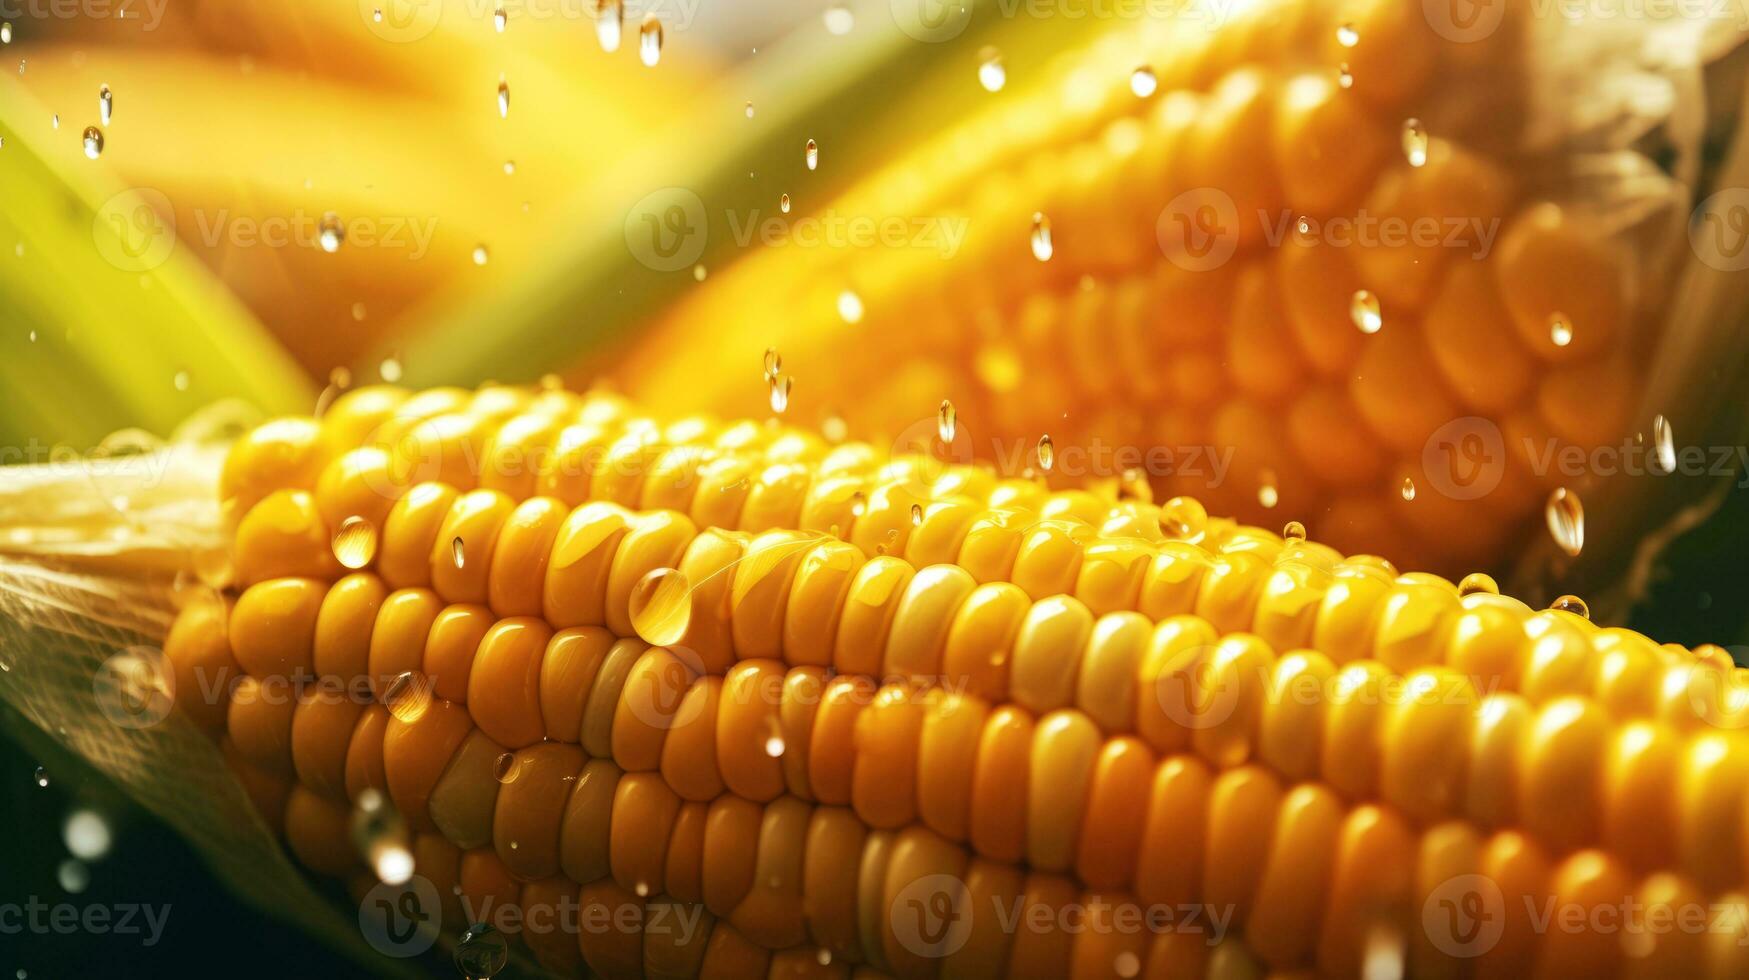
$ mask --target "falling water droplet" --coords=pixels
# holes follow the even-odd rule
[[[750,119],[755,117],[755,109],[753,103],[749,101],[745,105],[745,116]]]
[[[368,566],[374,558],[378,544],[378,535],[374,523],[362,516],[351,516],[344,519],[332,538],[332,549],[337,561],[345,568],[356,570]]]
[[[1570,556],[1579,556],[1584,544],[1584,516],[1582,503],[1576,493],[1564,487],[1558,487],[1549,495],[1545,508],[1545,518],[1551,534],[1558,545]]]
[[[191,384],[191,374],[186,370],[179,370],[173,376],[172,380],[173,386],[177,391],[182,392],[188,391]]]
[[[1375,334],[1382,328],[1382,311],[1378,298],[1367,289],[1355,290],[1351,298],[1349,311],[1351,320],[1360,331],[1366,334]]]
[[[514,175],[516,171],[516,165],[514,160],[506,160],[503,165],[503,170],[506,175]]]
[[[921,526],[924,516],[924,511],[920,503],[912,503],[910,511],[911,522],[914,527]]]
[[[805,163],[808,170],[812,171],[817,169],[818,157],[818,147],[816,141],[810,138],[806,141],[804,153]]]
[[[1054,464],[1054,445],[1051,437],[1048,433],[1041,435],[1036,446],[1036,455],[1040,468],[1046,472],[1050,472]]]
[[[379,366],[379,375],[383,381],[391,384],[398,383],[403,375],[403,367],[397,356],[389,355],[382,360]]]
[[[84,152],[88,159],[96,160],[101,155],[104,145],[104,138],[102,132],[95,126],[89,126],[84,130],[82,140]]]
[[[59,129],[60,121],[58,113],[52,114],[51,121],[52,129],[57,130]]]
[[[1403,123],[1401,134],[1402,147],[1406,158],[1411,167],[1422,167],[1427,160],[1429,139],[1426,129],[1418,118],[1411,117]]]
[[[1267,509],[1273,509],[1279,503],[1279,493],[1276,483],[1276,476],[1272,470],[1265,470],[1261,475],[1261,480],[1258,490],[1258,500],[1260,505]]]
[[[489,252],[486,245],[482,244],[478,244],[472,251],[472,260],[476,266],[485,266],[489,260]]]
[[[1338,27],[1336,36],[1338,41],[1343,47],[1352,48],[1358,43],[1359,37],[1358,32],[1351,23],[1343,23]]]
[[[501,79],[497,88],[497,104],[499,113],[501,118],[507,118],[510,101],[510,91],[506,80]]]
[[[372,16],[373,23],[382,23],[384,19],[384,15],[381,8],[373,8]]]
[[[34,781],[39,788],[46,788],[50,782],[49,774],[44,767],[40,766],[35,768]]]
[[[1482,594],[1499,595],[1499,586],[1494,579],[1485,573],[1477,572],[1466,575],[1459,584],[1459,596],[1466,596],[1476,594]]]
[[[846,323],[852,325],[860,323],[864,315],[864,305],[859,295],[852,290],[844,290],[838,296],[836,305],[839,316]]]
[[[825,9],[822,14],[823,23],[828,33],[837,36],[847,35],[854,27],[855,20],[853,12],[847,7],[840,5],[833,5]]]
[[[343,226],[337,214],[333,212],[326,212],[320,222],[318,233],[318,243],[323,251],[331,254],[337,252],[344,240],[345,235]]]
[[[793,378],[788,375],[773,375],[770,380],[769,404],[774,413],[781,414],[786,411],[793,386]]]
[[[507,13],[504,7],[501,5],[495,9],[493,16],[494,27],[497,33],[502,33],[506,30],[507,24]]]
[[[1567,612],[1589,620],[1590,614],[1587,603],[1580,597],[1573,595],[1562,595],[1552,602],[1550,608],[1554,610]]]
[[[664,37],[663,27],[660,20],[654,13],[647,14],[640,27],[639,36],[639,54],[641,62],[648,67],[655,67],[660,60]]]
[[[0,23],[0,44],[10,44],[12,39],[12,25],[9,22],[5,23]]]
[[[1549,330],[1551,342],[1558,347],[1566,347],[1571,343],[1573,336],[1572,324],[1564,314],[1558,312],[1550,315],[1549,320]]]
[[[113,93],[107,84],[100,85],[99,96],[100,124],[106,126],[110,124],[113,112]]]
[[[603,51],[611,53],[617,51],[621,44],[623,32],[623,9],[621,0],[596,0],[596,30],[598,41]]]
[[[862,517],[866,510],[866,497],[861,491],[857,491],[852,494],[850,511],[853,517]]]
[[[1135,69],[1130,75],[1130,89],[1137,98],[1148,98],[1156,92],[1158,87],[1158,79],[1154,70],[1148,66],[1142,66]]]
[[[452,959],[456,968],[466,980],[488,980],[502,971],[508,963],[509,956],[507,943],[503,936],[489,924],[483,922],[470,925],[462,935],[455,948]]]
[[[651,646],[666,647],[680,642],[689,627],[692,608],[690,586],[685,574],[673,568],[657,568],[644,575],[632,588],[628,608],[631,624],[640,638]]]
[[[780,373],[782,368],[782,358],[780,352],[775,348],[766,348],[763,360],[763,376],[768,382]]]
[[[1345,89],[1351,89],[1354,83],[1354,77],[1351,68],[1347,62],[1343,62],[1339,67],[1338,76],[1338,83],[1340,88]]]
[[[954,440],[957,429],[957,412],[951,400],[943,399],[938,407],[937,428],[938,436],[943,444],[951,444]]]
[[[785,214],[789,214],[791,206],[790,197],[786,192],[780,196],[780,211]]]
[[[1673,439],[1673,431],[1666,417],[1661,414],[1655,417],[1653,425],[1654,447],[1655,454],[1663,473],[1673,473],[1676,468],[1676,451]]]
[[[1415,499],[1417,490],[1412,478],[1405,477],[1401,486],[1401,492],[1402,498],[1406,501],[1412,501]]]
[[[1300,521],[1290,521],[1283,527],[1282,536],[1287,542],[1303,542],[1307,536],[1306,528]]]
[[[1035,212],[1032,217],[1031,248],[1033,256],[1040,262],[1050,261],[1054,253],[1050,219],[1040,212]]]
[[[999,92],[1006,84],[1006,69],[999,52],[994,47],[984,47],[979,54],[978,79],[981,86],[988,92]]]

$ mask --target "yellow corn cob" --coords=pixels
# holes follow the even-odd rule
[[[237,444],[223,486],[238,521],[236,592],[186,607],[166,643],[180,704],[220,741],[252,798],[311,870],[373,886],[349,829],[352,808],[371,791],[393,800],[416,872],[434,885],[447,931],[488,919],[554,970],[633,975],[1166,976],[1352,975],[1398,961],[1415,977],[1468,971],[1490,976],[1612,974],[1630,965],[1618,935],[1536,931],[1538,901],[1591,909],[1630,898],[1661,908],[1740,904],[1749,869],[1749,753],[1739,671],[1720,650],[1667,647],[1565,610],[1534,611],[1471,578],[1463,585],[1217,521],[1145,536],[1133,507],[1116,534],[1094,530],[1110,516],[1075,494],[1030,495],[1016,524],[1058,504],[1074,574],[1035,596],[1024,544],[1003,563],[952,549],[926,564],[862,549],[854,519],[832,534],[794,526],[808,505],[743,506],[704,530],[683,514],[601,499],[600,492],[720,491],[720,484],[653,482],[658,469],[597,469],[578,497],[516,496],[560,472],[492,464],[546,411],[548,440],[582,425],[651,433],[643,460],[670,454],[658,433],[710,436],[709,423],[639,423],[619,399],[500,389],[406,393],[370,388],[339,401],[322,420],[271,422]],[[786,441],[797,445],[798,484],[821,483],[835,453],[878,469],[878,453],[755,426],[729,426],[713,445],[750,474]],[[1646,975],[1738,975],[1749,966],[1735,933],[1653,935],[1630,964]],[[1500,928],[1486,945],[1424,912],[1474,893]],[[1170,924],[1142,917],[1195,906],[1232,918]],[[1108,560],[1100,549],[1126,549],[1122,588],[1087,568]],[[348,519],[381,526],[368,548],[332,533]],[[361,452],[386,474],[342,492]],[[455,482],[397,482],[395,459]],[[569,907],[587,913],[571,931],[537,926]],[[930,487],[984,485],[949,466]],[[778,520],[777,529],[747,532],[748,508]],[[943,491],[929,508],[967,503]]]
[[[1128,25],[1039,73],[1031,89],[1018,67],[989,106],[812,210],[807,186],[787,188],[800,207],[787,221],[903,221],[963,231],[959,250],[810,243],[755,248],[666,311],[616,374],[632,395],[691,411],[755,414],[765,394],[753,373],[720,369],[775,346],[796,383],[788,412],[810,421],[835,413],[870,439],[890,439],[949,397],[972,432],[969,449],[1010,469],[1047,433],[1059,457],[1097,446],[1171,452],[1155,462],[1089,459],[1054,478],[1117,479],[1124,465],[1145,469],[1161,498],[1186,493],[1246,522],[1304,521],[1321,541],[1446,574],[1505,560],[1562,474],[1529,455],[1615,444],[1652,419],[1631,419],[1648,338],[1622,255],[1535,189],[1542,161],[1518,147],[1521,9],[1492,8],[1483,27],[1445,25],[1418,0],[1268,0],[1239,8],[1225,24]],[[1151,65],[1160,89],[1145,99],[1132,95],[1130,71]],[[1373,222],[1368,242],[1339,238],[1335,220]],[[1383,221],[1404,235],[1419,222],[1416,241],[1382,239]],[[1215,474],[1208,452],[1232,453],[1230,469]],[[857,322],[845,323],[839,298],[854,295]],[[1187,224],[1211,232],[1206,242],[1183,241]],[[1048,261],[1035,260],[1041,230],[1049,234]],[[1464,249],[1452,247],[1451,228],[1464,227]],[[1489,486],[1472,493],[1478,464]]]

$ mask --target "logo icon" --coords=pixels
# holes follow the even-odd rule
[[[359,0],[359,12],[373,34],[390,43],[409,43],[423,39],[435,29],[441,17],[442,0]]]
[[[677,645],[665,648],[674,659],[664,659],[654,672],[641,671],[626,683],[621,695],[620,710],[630,711],[633,718],[654,729],[665,730],[681,727],[700,718],[705,706],[704,698],[685,698],[694,680],[708,673],[700,656],[688,647]]]
[[[913,39],[927,43],[945,42],[959,36],[969,24],[972,14],[973,0],[889,0],[894,21],[901,31]]]
[[[1203,187],[1183,192],[1171,200],[1156,219],[1156,235],[1159,246],[1168,261],[1188,271],[1208,271],[1221,267],[1232,257],[1238,245],[1239,217],[1235,203],[1229,195],[1217,188]]]
[[[1486,39],[1498,29],[1504,17],[1506,0],[1423,0],[1423,12],[1428,25],[1442,38],[1457,43],[1471,43]]]
[[[708,239],[708,226],[704,202],[697,194],[686,188],[668,187],[650,193],[636,203],[627,214],[624,223],[624,235],[629,250],[640,263],[656,271],[669,272],[693,266],[702,254]]]
[[[93,688],[98,708],[110,722],[121,728],[138,730],[155,726],[169,716],[174,705],[174,677],[164,653],[156,647],[133,646],[111,655],[99,667],[93,676]]]
[[[440,932],[441,912],[437,890],[428,878],[415,874],[402,884],[379,883],[365,895],[359,909],[359,924],[362,935],[371,947],[386,956],[404,958],[419,955],[431,947]]]
[[[1727,729],[1739,729],[1749,726],[1749,682],[1739,678],[1738,673],[1718,670],[1707,664],[1695,663],[1689,667],[1685,686],[1690,708],[1702,721],[1716,728]]]
[[[1214,728],[1231,718],[1236,708],[1239,694],[1237,686],[1224,682],[1217,669],[1218,646],[1200,645],[1193,649],[1174,656],[1154,683],[1154,695],[1164,714],[1174,723],[1192,731]]]
[[[1503,436],[1495,423],[1480,417],[1470,416],[1449,421],[1430,435],[1423,448],[1422,468],[1433,488],[1451,499],[1462,501],[1477,499],[1490,493],[1498,486],[1505,469],[1505,450]]]
[[[899,891],[888,909],[895,937],[904,948],[921,958],[940,958],[950,956],[964,946],[970,936],[972,927],[969,889],[959,877],[947,874],[931,874],[916,879]]]
[[[176,222],[174,209],[167,195],[153,188],[138,188],[118,193],[107,200],[97,209],[93,219],[93,238],[99,255],[112,266],[127,272],[144,272],[160,266],[170,257],[176,243]]]
[[[1749,268],[1749,188],[1728,188],[1712,195],[1704,201],[1691,217],[1689,232],[1691,246],[1697,257],[1706,265],[1718,271],[1733,272]]]
[[[951,442],[941,440],[941,424],[934,415],[911,422],[896,434],[891,445],[889,458],[896,459],[904,458],[914,463],[902,476],[906,491],[924,500],[932,499],[931,488],[947,471],[950,466],[971,464],[974,460],[973,437],[964,419],[959,417],[954,422]]]
[[[1492,879],[1480,874],[1465,874],[1448,879],[1429,893],[1422,910],[1422,925],[1431,944],[1442,953],[1457,958],[1473,958],[1485,954],[1499,942],[1505,927],[1505,901],[1502,891]]]

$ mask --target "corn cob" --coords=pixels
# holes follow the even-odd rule
[[[665,311],[616,375],[632,395],[689,410],[755,413],[764,394],[752,377],[718,368],[741,352],[777,346],[797,384],[788,411],[810,420],[836,413],[869,438],[892,438],[947,396],[972,428],[979,457],[1005,463],[1046,433],[1064,450],[1121,447],[1171,450],[1173,462],[1146,466],[1158,496],[1197,495],[1212,510],[1258,524],[1298,519],[1339,550],[1381,553],[1406,566],[1450,573],[1505,560],[1562,474],[1528,455],[1614,445],[1652,420],[1631,417],[1649,332],[1628,286],[1626,258],[1542,192],[1542,170],[1562,167],[1517,148],[1523,9],[1508,9],[1493,28],[1452,40],[1418,0],[1276,1],[1245,5],[1225,24],[1127,27],[1041,71],[1034,88],[998,93],[987,108],[818,207],[828,221],[911,219],[964,228],[965,246],[948,258],[926,248],[787,247],[757,249]],[[1335,241],[1332,219],[1437,227],[1440,244]],[[1471,460],[1446,457],[1450,422],[1505,443],[1487,450],[1491,489],[1470,494]],[[1217,202],[1222,211],[1206,263],[1166,240]],[[1120,470],[1092,458],[1069,478],[1117,480]],[[1138,100],[1128,72],[1149,66],[1159,91]],[[837,306],[843,292],[857,297],[858,322],[846,324]],[[1230,470],[1213,474],[1206,452],[1232,453]],[[784,318],[766,316],[774,295],[794,297]],[[1460,251],[1446,233],[1469,227]]]
[[[1093,533],[1082,497],[1058,521],[1087,529],[1084,569],[1099,548],[1130,548],[1141,567],[1125,589],[1072,575],[1061,593],[1030,595],[1020,568],[951,552],[929,565],[861,550],[856,532],[701,530],[680,513],[472,489],[504,474],[432,453],[448,483],[422,482],[376,507],[383,531],[370,556],[331,541],[334,502],[367,496],[325,492],[364,450],[392,460],[422,423],[397,408],[421,400],[470,411],[434,427],[499,448],[534,422],[486,424],[544,399],[560,417],[630,413],[624,403],[491,388],[480,393],[358,391],[316,423],[273,422],[238,444],[223,481],[237,523],[238,594],[187,606],[166,644],[182,705],[220,741],[252,798],[312,870],[369,884],[348,830],[350,808],[374,790],[406,818],[416,872],[468,899],[469,919],[496,908],[509,935],[533,905],[624,911],[614,928],[521,931],[529,951],[550,968],[627,975],[849,974],[1065,976],[1355,974],[1381,956],[1431,976],[1462,966],[1421,916],[1464,875],[1482,875],[1502,891],[1591,908],[1630,895],[1670,906],[1735,899],[1749,873],[1749,758],[1738,672],[1718,650],[1668,647],[1563,610],[1534,611],[1472,579],[1464,587],[1306,543],[1209,520],[1194,540]],[[1627,955],[1611,935],[1543,935],[1509,902],[1499,937],[1474,964],[1485,976],[1618,969]],[[1727,976],[1743,970],[1742,948],[1715,936],[1673,935],[1635,952],[1634,968]],[[1231,910],[1233,935],[1215,946],[1206,930],[1117,928],[1150,910],[1195,906]],[[705,925],[682,934],[665,924],[684,914]],[[795,463],[817,482],[823,463]]]

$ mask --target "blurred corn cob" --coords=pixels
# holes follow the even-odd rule
[[[1397,964],[1418,977],[1475,970],[1485,976],[1616,975],[1629,952],[1607,931],[1539,931],[1533,913],[1548,899],[1587,910],[1634,899],[1662,908],[1744,901],[1749,764],[1743,677],[1716,648],[1687,650],[1588,623],[1579,602],[1537,613],[1471,576],[1460,585],[1204,516],[1190,500],[1155,507],[999,480],[985,469],[898,458],[776,426],[645,420],[614,396],[500,389],[354,392],[319,420],[280,419],[244,438],[229,457],[218,489],[236,525],[234,589],[184,608],[165,645],[181,710],[215,737],[266,818],[307,866],[365,889],[404,860],[429,883],[446,931],[485,919],[516,935],[521,916],[579,906],[603,929],[522,929],[521,941],[549,969],[631,975],[1159,976],[1352,975]],[[1630,963],[1650,975],[1734,976],[1746,969],[1736,932],[1655,935]],[[1474,892],[1478,875],[1499,889],[1500,932],[1484,949],[1424,918],[1426,906]],[[1113,917],[1193,904],[1232,911],[1234,935],[1115,928]],[[1086,928],[1016,926],[996,910],[1013,908],[1055,924],[1070,910],[1101,919]],[[903,492],[921,508],[896,526],[878,505]]]

